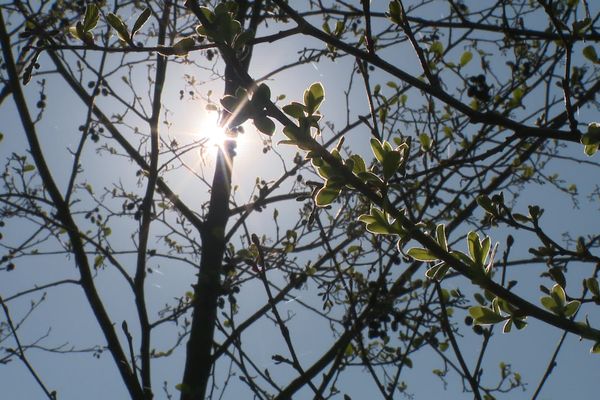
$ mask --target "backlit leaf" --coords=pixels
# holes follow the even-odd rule
[[[109,13],[106,17],[107,21],[111,27],[115,29],[120,40],[126,42],[130,40],[130,36],[127,27],[119,16],[113,13]]]
[[[178,56],[183,56],[187,55],[189,51],[193,48],[195,44],[195,40],[191,37],[187,37],[182,39],[175,43],[172,47],[174,54]]]
[[[292,102],[282,108],[285,113],[296,119],[299,119],[304,116],[304,108],[305,108],[303,104],[295,102]]]
[[[443,279],[450,267],[448,264],[441,262],[428,269],[425,274],[427,278],[439,281]]]
[[[269,136],[273,135],[275,131],[275,125],[273,121],[269,118],[265,116],[258,116],[253,119],[253,121],[255,126],[260,132]]]
[[[332,187],[324,186],[317,192],[315,200],[317,206],[322,207],[326,206],[330,204],[339,196],[341,189],[336,187]]]
[[[430,252],[430,250],[423,248],[412,248],[407,251],[407,254],[416,260],[429,262],[438,260],[440,258]]]
[[[370,141],[372,151],[376,158],[379,162],[382,162],[384,157],[384,150],[382,144],[379,140],[375,138],[371,138]]]
[[[472,60],[473,56],[472,52],[468,51],[465,51],[462,55],[460,59],[460,66],[463,67],[465,66]]]
[[[474,306],[469,308],[469,313],[474,320],[478,324],[494,324],[503,321],[508,318],[495,313],[490,309],[486,307],[478,306]]]
[[[133,26],[131,34],[131,39],[133,39],[133,37],[142,27],[146,22],[151,15],[151,11],[149,8],[145,8],[136,20]]]
[[[86,32],[96,27],[99,17],[99,11],[97,5],[93,3],[87,4],[85,15],[83,22],[83,30]]]
[[[314,114],[319,108],[323,100],[325,95],[323,86],[320,82],[316,82],[311,85],[304,93],[304,104],[306,107],[306,111],[310,114]]]
[[[574,300],[567,303],[564,308],[564,316],[566,317],[570,317],[576,313],[580,306],[580,302],[575,300]]]
[[[436,227],[436,239],[439,245],[446,251],[448,251],[447,238],[446,239],[445,229],[445,225],[443,224],[438,224]]]

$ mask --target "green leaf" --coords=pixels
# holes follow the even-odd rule
[[[198,35],[202,37],[207,37],[208,35],[208,34],[205,27],[201,25],[199,25],[195,27],[195,30]]]
[[[333,167],[328,163],[319,158],[313,158],[311,161],[317,170],[318,173],[323,179],[330,180],[334,179],[340,182],[338,186],[343,187],[343,178],[339,174],[338,170]],[[330,184],[331,187],[331,181]]]
[[[481,247],[480,258],[481,259],[477,260],[480,265],[484,265],[489,254],[489,253],[491,246],[491,241],[490,237],[486,236],[484,240],[481,243]]]
[[[253,94],[252,98],[252,102],[259,110],[266,106],[269,101],[271,96],[271,92],[269,87],[265,84],[260,84]]]
[[[392,150],[385,153],[382,164],[383,173],[384,179],[388,180],[396,174],[400,165],[401,161],[401,156],[400,152]]]
[[[183,393],[191,393],[191,389],[190,388],[187,384],[183,383],[179,383],[175,385],[175,389]]]
[[[566,302],[566,294],[563,287],[558,284],[553,285],[553,286],[550,294],[555,300],[558,305],[562,307]]]
[[[283,130],[284,135],[290,139],[291,139],[291,141],[287,141],[287,140],[279,142],[280,143],[290,144],[294,144],[298,142],[301,138],[301,133],[300,128],[292,124],[284,127]]]
[[[35,170],[35,166],[31,164],[26,164],[23,168],[23,172],[30,172]]]
[[[586,155],[590,156],[594,155],[597,151],[600,144],[600,123],[593,122],[588,125],[587,133],[581,136],[580,142],[584,145],[584,151]]]
[[[255,126],[260,132],[269,136],[273,135],[275,131],[275,125],[273,121],[269,118],[265,116],[256,116],[258,117],[254,117],[253,121]]]
[[[581,303],[576,300],[574,300],[569,302],[565,305],[564,310],[563,312],[565,317],[570,317],[576,313],[579,308]]]
[[[425,133],[423,133],[419,135],[419,142],[420,140],[422,150],[426,152],[430,150],[432,142],[431,138]]]
[[[218,16],[215,22],[216,28],[212,31],[213,35],[212,39],[216,42],[223,42],[231,46],[235,40],[237,36],[241,31],[241,26],[240,22],[236,20],[231,18],[232,17],[228,14],[222,17]]]
[[[512,91],[512,97],[514,100],[515,104],[520,104],[524,94],[525,94],[525,90],[524,87],[518,87]]]
[[[402,17],[400,5],[397,1],[390,1],[389,6],[388,14],[391,21],[399,25],[402,23]]]
[[[83,30],[86,32],[91,30],[96,27],[99,17],[99,12],[98,8],[95,3],[91,3],[87,5],[85,14],[83,22]]]
[[[453,134],[453,130],[452,128],[448,126],[444,126],[443,129],[443,131],[446,137],[450,139],[453,139],[454,135]]]
[[[236,112],[237,107],[240,102],[238,98],[234,96],[230,95],[225,95],[220,101],[221,104],[228,112],[232,113]]]
[[[593,135],[589,133],[585,133],[587,134],[582,135],[580,141],[582,144],[587,145],[596,144],[600,143],[600,137],[597,136],[599,135]]]
[[[322,207],[326,206],[332,203],[339,195],[342,190],[338,187],[332,187],[325,185],[317,192],[315,199],[317,206]]]
[[[192,50],[195,44],[195,40],[191,37],[187,37],[182,39],[175,43],[172,47],[174,54],[178,56],[183,56],[187,55],[190,50]]]
[[[480,259],[481,247],[478,234],[473,231],[469,231],[467,238],[469,254],[471,258],[475,263],[477,265],[481,266],[484,264],[477,264]]]
[[[598,63],[598,56],[595,49],[593,45],[587,45],[583,50],[583,56],[594,63]]]
[[[484,305],[486,304],[486,301],[484,296],[479,293],[475,293],[474,296],[475,299],[479,304]]]
[[[370,213],[359,216],[358,220],[366,224],[366,229],[370,232],[376,234],[388,234],[393,233],[390,228],[390,224],[384,212],[372,206]]]
[[[516,213],[512,214],[512,216],[516,221],[522,223],[526,223],[530,222],[530,218],[522,214],[519,213]]]
[[[353,161],[352,171],[354,174],[358,174],[362,172],[366,172],[366,166],[365,162],[361,156],[356,154],[353,155],[348,158]]]
[[[596,342],[591,349],[590,352],[594,354],[600,354],[600,342]]]
[[[78,31],[78,25],[73,25],[68,28],[68,30],[72,37],[79,40],[82,40],[82,36],[81,38]],[[77,23],[80,25],[80,22]]]
[[[432,43],[430,47],[430,52],[431,52],[437,56],[438,58],[442,56],[443,54],[444,48],[443,44],[439,41],[436,41]]]
[[[440,258],[430,252],[430,250],[423,248],[412,248],[407,251],[407,254],[416,260],[429,262],[438,260]]]
[[[385,185],[381,179],[376,175],[371,172],[367,171],[365,172],[361,172],[356,175],[364,182],[367,183],[374,185],[379,188],[383,188],[386,186]]]
[[[236,36],[233,46],[237,49],[242,49],[245,44],[250,40],[254,38],[254,34],[253,31],[248,30],[242,32]],[[279,96],[284,96],[285,99],[285,95],[281,95]]]
[[[504,317],[494,312],[490,309],[486,307],[477,306],[469,307],[469,313],[474,320],[476,324],[493,324],[498,323],[507,319],[509,317]]]
[[[468,51],[466,51],[461,55],[460,62],[460,66],[463,67],[465,66],[472,60],[473,56],[472,52]]]
[[[446,236],[445,229],[445,225],[443,224],[438,224],[436,227],[436,239],[439,245],[446,251],[448,251],[447,239]]]
[[[301,119],[299,118],[304,117],[304,110],[305,108],[303,104],[296,102],[292,102],[282,108],[285,113],[296,119]]]
[[[496,215],[496,209],[493,204],[492,200],[491,200],[487,195],[483,194],[477,197],[476,200],[479,206],[483,208],[486,212],[492,215]]]
[[[383,161],[385,154],[382,144],[379,140],[375,138],[371,138],[370,142],[373,153],[378,161],[381,162]]]
[[[540,300],[543,306],[547,309],[551,311],[556,314],[560,314],[562,310],[562,308],[558,306],[557,302],[556,301],[553,297],[547,296],[543,296]]]
[[[597,144],[593,144],[595,145],[585,145],[584,148],[584,153],[588,156],[592,156],[598,151],[599,145]]]
[[[584,33],[590,27],[592,22],[591,18],[585,18],[581,20],[577,20],[572,23],[572,28],[573,32],[577,35],[580,35]]]
[[[510,332],[512,327],[513,321],[512,319],[507,319],[503,327],[503,333],[508,333]]]
[[[146,22],[151,15],[151,11],[149,8],[145,8],[136,20],[133,26],[131,34],[131,39],[133,40],[134,35],[139,31]]]
[[[509,314],[513,314],[517,310],[509,304],[507,301],[498,297],[497,296],[494,300],[500,310],[501,310],[505,313]]]
[[[527,326],[527,322],[520,318],[512,318],[514,324],[517,329],[520,330],[526,327]]]
[[[78,21],[75,26],[77,34],[77,37],[82,40],[84,40],[86,37],[86,33],[84,29],[83,30],[83,25],[81,21]]]
[[[344,352],[344,356],[349,357],[350,357],[355,354],[355,350],[352,344],[353,343],[349,343],[346,347],[345,351]]]
[[[496,297],[492,300],[492,309],[495,313],[500,314],[501,310],[499,303],[499,299],[500,298]]]
[[[350,254],[353,253],[359,253],[363,250],[361,246],[359,245],[351,245],[353,246],[349,246],[346,251]]]
[[[127,26],[125,24],[119,16],[113,13],[109,13],[106,18],[109,25],[115,29],[120,40],[126,42],[130,41],[130,37]]]
[[[448,271],[450,267],[449,265],[443,262],[440,262],[427,270],[425,274],[427,278],[438,281],[442,280]]]
[[[94,260],[94,268],[96,269],[100,267],[103,264],[104,260],[104,256],[100,255],[97,255]]]
[[[540,206],[535,205],[532,205],[528,206],[529,213],[529,217],[534,220],[535,220],[539,219],[542,215],[544,210],[539,207]]]
[[[451,254],[452,256],[461,262],[468,266],[473,266],[473,262],[470,257],[463,253],[459,251],[452,251]]]
[[[597,279],[596,278],[590,277],[585,280],[585,284],[588,290],[595,296],[600,297],[600,287]]]
[[[304,93],[304,103],[306,107],[306,111],[311,115],[315,113],[319,108],[325,96],[324,88],[320,82],[316,82],[311,85]]]
[[[199,7],[199,9],[202,14],[208,21],[209,22],[214,22],[215,18],[215,14],[207,7],[202,6],[204,7]]]

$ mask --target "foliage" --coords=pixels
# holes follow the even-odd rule
[[[498,323],[518,348],[521,336],[535,323],[564,336],[555,348],[548,347],[548,365],[531,398],[543,391],[568,333],[581,337],[592,353],[600,353],[600,328],[594,323],[600,298],[598,279],[600,238],[594,226],[582,226],[550,211],[559,203],[538,193],[542,184],[573,204],[590,221],[600,190],[595,184],[600,133],[597,113],[599,78],[597,6],[585,1],[516,0],[485,5],[456,1],[321,2],[276,0],[149,2],[64,0],[53,2],[14,1],[1,6],[0,116],[15,115],[0,136],[5,161],[0,196],[1,259],[0,264],[0,370],[21,362],[46,398],[57,399],[65,389],[47,379],[33,352],[64,355],[62,365],[76,365],[75,352],[110,358],[115,375],[111,390],[134,399],[169,398],[347,398],[409,396],[424,389],[407,378],[406,368],[438,377],[444,389],[451,377],[474,399],[512,398],[515,390],[526,389],[524,378],[502,358],[499,377],[491,368]],[[82,343],[77,334],[42,334],[39,307],[59,316],[73,299],[84,300],[90,309],[59,322],[74,332],[82,320],[95,322]],[[216,150],[207,136],[186,133],[197,119],[207,120],[217,114],[224,137]],[[531,279],[523,269],[535,269],[539,279]]]

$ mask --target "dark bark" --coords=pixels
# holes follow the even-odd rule
[[[181,400],[197,400],[204,399],[211,373],[214,367],[212,355],[214,331],[217,319],[217,306],[218,298],[221,293],[221,282],[220,277],[224,252],[227,240],[225,235],[227,223],[229,219],[229,199],[231,191],[231,178],[236,144],[234,139],[226,141],[218,151],[207,216],[200,233],[202,241],[201,263],[197,282],[194,287],[193,312],[190,334],[187,345],[186,361],[181,391]],[[239,65],[247,73],[251,56],[248,52],[242,60],[238,59],[235,66],[226,62],[224,95],[234,94],[241,85],[239,77]],[[238,7],[237,20],[244,26],[246,14],[249,6],[247,1],[240,1]],[[197,2],[191,1],[185,4],[200,18]],[[256,26],[260,7],[254,7],[255,13],[249,24]],[[228,115],[222,115],[222,122],[225,126]]]

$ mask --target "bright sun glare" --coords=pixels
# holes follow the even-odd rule
[[[214,112],[203,114],[203,116],[199,121],[199,125],[197,133],[198,136],[203,139],[205,138],[208,139],[208,144],[210,147],[217,146],[221,146],[228,137],[225,132],[225,129],[220,126],[219,127],[218,114]]]
[[[199,119],[197,128],[195,134],[200,140],[207,140],[206,147],[208,150],[215,149],[222,146],[226,140],[235,140],[238,150],[243,143],[246,135],[238,134],[233,137],[227,134],[225,129],[219,125],[219,118],[217,112],[209,112],[203,114]]]

